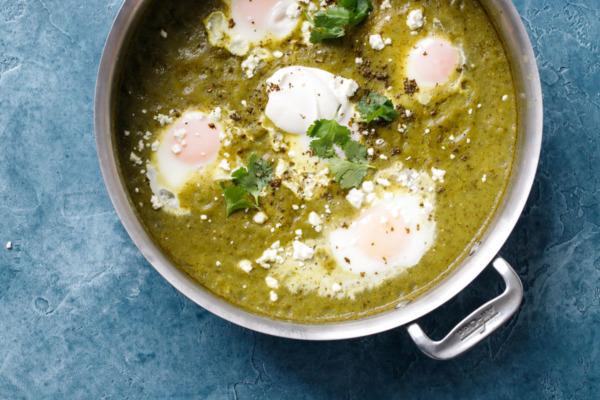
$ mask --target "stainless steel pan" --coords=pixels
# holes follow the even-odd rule
[[[311,340],[327,340],[353,338],[373,334],[406,325],[408,332],[421,350],[431,357],[438,359],[453,358],[471,348],[493,332],[514,314],[521,303],[523,291],[520,279],[508,263],[497,255],[513,229],[524,207],[534,179],[541,147],[543,114],[541,89],[535,57],[530,42],[519,15],[510,0],[481,0],[504,42],[511,61],[518,99],[518,132],[514,164],[507,188],[499,208],[478,244],[471,249],[471,255],[431,289],[413,301],[393,310],[356,320],[315,324],[292,322],[256,314],[233,305],[215,295],[191,279],[162,254],[138,218],[127,192],[118,166],[115,145],[113,111],[119,71],[128,40],[144,9],[153,0],[126,0],[116,18],[106,43],[98,73],[95,101],[95,128],[97,149],[103,177],[113,204],[125,228],[138,248],[159,273],[178,290],[200,306],[229,321],[253,330],[282,337]],[[441,341],[435,342],[428,338],[415,321],[453,298],[475,279],[493,260],[493,266],[506,282],[506,289],[500,296],[483,305],[462,321]]]

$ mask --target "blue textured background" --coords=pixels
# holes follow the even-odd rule
[[[483,399],[530,398],[576,399],[598,398],[600,390],[600,21],[600,1],[524,0],[515,1],[532,39],[541,73],[545,105],[544,144],[539,171],[528,206],[502,254],[516,267],[525,285],[525,301],[516,317],[476,349],[452,362],[435,362],[418,353],[403,328],[362,339],[322,343],[300,342],[275,338],[245,330],[209,314],[170,287],[141,256],[125,232],[111,206],[100,175],[93,137],[93,92],[102,46],[122,0],[0,0],[0,244],[0,398],[323,398],[474,398]],[[462,296],[423,320],[428,332],[437,338],[472,307],[502,290],[497,277],[487,272]],[[3,245],[11,239],[15,248],[8,252]]]

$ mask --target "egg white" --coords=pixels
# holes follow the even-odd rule
[[[226,10],[213,12],[203,21],[207,31],[209,42],[214,46],[225,48],[235,55],[244,56],[254,47],[280,43],[291,35],[298,26],[301,19],[299,3],[293,0],[279,0],[259,11],[264,19],[261,25],[251,17],[243,14],[243,7],[238,7],[240,3],[245,2],[249,0],[224,0],[227,6]],[[260,7],[259,0],[251,7]]]
[[[431,210],[421,206],[422,202],[420,197],[409,194],[395,194],[388,198],[377,200],[370,207],[363,209],[360,217],[351,224],[347,229],[341,228],[330,233],[329,240],[329,247],[339,266],[351,273],[373,275],[384,274],[391,269],[403,269],[416,265],[434,242],[435,236],[435,223],[431,216]],[[367,254],[363,249],[371,244],[357,242],[362,235],[362,240],[387,240],[386,235],[404,236],[405,243],[401,246],[390,256]],[[397,216],[404,220],[405,224],[396,227],[396,232],[389,232],[388,218],[365,213],[370,210],[383,210],[393,217]],[[364,237],[364,230],[371,231],[387,231],[378,238]]]

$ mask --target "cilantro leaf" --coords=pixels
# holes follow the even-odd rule
[[[367,159],[367,148],[363,145],[355,141],[351,140],[345,145],[344,149],[346,157],[350,162],[361,163],[366,163]]]
[[[262,189],[267,186],[272,176],[272,167],[268,162],[259,157],[254,154],[252,154],[249,159],[247,168],[242,167],[233,172],[232,176],[234,184],[245,190],[254,197],[256,203],[258,206],[258,197]]]
[[[325,11],[320,10],[315,14],[314,19],[314,25],[318,27],[330,27],[337,26],[342,27],[349,23],[351,15],[350,11],[345,8],[337,6],[331,6]]]
[[[345,35],[345,31],[343,27],[334,27],[328,28],[320,27],[316,27],[311,31],[310,42],[313,43],[318,43],[324,40],[329,39],[333,39],[342,37]]]
[[[242,167],[232,173],[232,180],[235,185],[226,186],[221,182],[220,184],[224,194],[226,205],[226,217],[228,217],[234,212],[241,209],[254,208],[258,209],[258,197],[262,189],[267,186],[272,176],[272,168],[269,163],[256,155],[252,154],[250,157],[246,168]],[[246,194],[254,196],[254,203],[245,198]]]
[[[308,137],[319,138],[310,142],[310,148],[314,153],[317,156],[321,158],[332,158],[335,154],[334,144],[341,146],[343,148],[350,139],[350,130],[346,127],[341,125],[334,119],[331,120],[321,119],[314,122],[309,128],[307,132]]]
[[[346,189],[357,187],[360,185],[366,175],[368,170],[375,168],[364,162],[355,162],[347,160],[343,160],[337,157],[333,157],[329,163],[329,169],[334,175],[334,180],[340,184],[341,188]]]
[[[224,194],[226,205],[226,217],[228,217],[234,212],[241,209],[258,208],[254,203],[243,197],[248,193],[244,188],[232,185],[226,187],[222,181],[220,184]]]
[[[390,122],[397,118],[398,114],[394,107],[394,105],[390,99],[384,96],[379,95],[375,93],[370,93],[364,96],[357,104],[357,108],[366,122],[369,123],[374,120],[379,119]]]
[[[335,5],[330,7],[324,11],[320,10],[314,16],[312,20],[305,11],[304,14],[306,19],[315,26],[311,32],[310,43],[318,43],[326,39],[333,39],[345,36],[345,26],[353,27],[364,20],[372,8],[372,4],[367,0],[344,0]]]
[[[361,22],[365,19],[372,8],[372,3],[367,0],[343,0],[338,3],[338,6],[343,7],[349,10],[352,10],[350,18],[349,23],[351,27],[355,26]]]

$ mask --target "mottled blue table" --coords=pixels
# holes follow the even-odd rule
[[[541,71],[545,105],[544,144],[538,175],[526,210],[502,253],[517,269],[525,286],[525,300],[517,316],[472,352],[450,362],[432,361],[417,351],[403,328],[361,339],[320,343],[286,340],[254,333],[213,316],[183,297],[156,273],[135,248],[113,210],[101,180],[94,143],[92,117],[95,78],[103,44],[122,0],[0,0],[0,307],[0,399],[41,398],[288,398],[387,398],[464,399],[599,398],[600,386],[600,0],[520,0],[516,3],[532,39]],[[466,293],[423,320],[428,333],[437,338],[484,298],[498,294],[502,286],[494,273],[484,273]],[[12,240],[12,251],[3,247]]]

